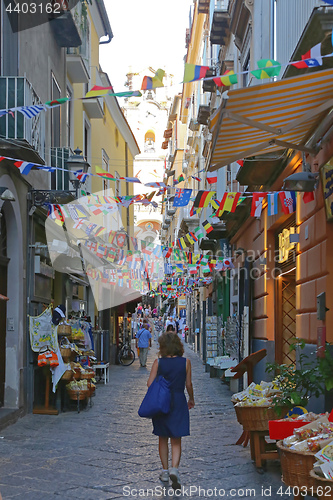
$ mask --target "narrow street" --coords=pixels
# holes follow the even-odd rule
[[[146,390],[146,380],[156,352],[155,342],[148,358],[148,371],[140,367],[137,359],[131,367],[112,366],[110,372],[110,384],[98,383],[93,407],[79,413],[73,411],[54,416],[28,415],[0,433],[0,491],[4,500],[13,498],[28,500],[59,498],[63,500],[91,499],[98,500],[140,496],[149,496],[138,490],[162,486],[158,478],[161,469],[158,454],[157,439],[152,433],[151,421],[138,418],[137,409]],[[203,491],[216,488],[225,490],[225,496],[239,498],[250,496],[257,498],[292,498],[276,493],[281,485],[278,463],[270,462],[264,474],[258,474],[250,459],[249,449],[234,445],[241,432],[241,427],[236,421],[229,390],[219,379],[210,379],[209,374],[205,373],[200,358],[186,346],[186,355],[191,359],[193,368],[193,381],[196,406],[191,412],[191,437],[183,439],[183,454],[180,470],[182,483],[187,490],[184,494],[184,498],[191,492],[194,498],[222,497]],[[272,486],[271,494],[261,495],[262,485],[266,488]],[[200,494],[192,488],[203,488]],[[255,496],[253,491],[246,493],[245,489],[255,489]]]

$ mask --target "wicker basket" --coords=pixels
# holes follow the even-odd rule
[[[68,389],[68,394],[70,398],[70,399],[77,400],[83,400],[89,397],[89,390],[74,390]]]
[[[63,336],[70,337],[72,333],[71,325],[63,323],[61,323],[58,325],[57,332],[58,336]]]
[[[80,380],[81,378],[81,370],[76,370],[75,368],[73,378],[76,380]]]
[[[93,371],[88,371],[84,373],[81,373],[81,379],[91,379],[95,377],[95,372]]]
[[[268,420],[274,420],[279,419],[287,413],[288,409],[284,407],[281,408],[282,411],[280,415],[277,414],[275,409],[271,407],[267,406],[234,406],[238,422],[242,425],[244,431],[268,431],[269,427]]]
[[[315,487],[314,492],[318,498],[326,499],[331,500],[333,499],[333,480],[321,477],[314,472],[314,470],[311,470],[310,473],[311,478],[315,481]]]
[[[74,374],[72,370],[66,370],[62,376],[61,379],[66,381],[70,381],[74,378],[73,377]]]
[[[315,460],[315,453],[295,450],[283,446],[282,441],[278,441],[277,446],[280,455],[282,474],[282,479],[285,484],[292,487],[296,486],[309,488],[314,487],[316,483],[314,478],[310,476],[310,472],[313,468]]]

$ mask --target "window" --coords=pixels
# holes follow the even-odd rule
[[[84,134],[83,143],[84,149],[83,154],[87,160],[88,161],[89,156],[90,158],[90,123],[85,118],[84,125]]]
[[[59,106],[51,109],[51,147],[61,147],[61,106]],[[61,95],[61,89],[57,81],[53,72],[51,72],[51,100],[60,99]]]
[[[248,52],[248,53],[245,59],[244,58],[243,68],[243,72],[245,72],[243,75],[243,87],[247,87],[249,83],[249,79],[250,73],[249,75],[250,63],[250,52]]]

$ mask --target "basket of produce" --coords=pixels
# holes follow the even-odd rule
[[[72,333],[71,325],[70,325],[66,323],[60,323],[57,328],[57,332],[58,336],[63,336],[70,337]]]
[[[324,499],[333,500],[333,479],[328,479],[330,478],[323,477],[317,473],[313,470],[311,470],[310,475],[314,483],[313,491],[310,490],[309,492],[312,496],[315,495],[320,499],[320,498]]]
[[[83,380],[77,381],[73,380],[73,381],[69,383],[66,387],[70,398],[76,400],[81,400],[86,399],[89,395],[89,389],[88,385],[87,380]]]
[[[93,378],[95,377],[95,373],[94,370],[85,370],[81,372],[81,379],[88,379],[88,380]]]
[[[68,394],[70,398],[70,399],[77,400],[83,400],[89,397],[89,390],[68,390]]]
[[[278,414],[276,409],[272,407],[268,406],[243,406],[235,405],[235,409],[238,422],[242,425],[245,431],[268,431],[269,427],[269,420],[275,420],[281,418],[281,415],[285,415],[288,410],[286,407],[281,407],[281,412]]]
[[[310,472],[313,468],[315,460],[315,453],[310,451],[298,451],[284,446],[282,441],[277,441],[277,447],[279,451],[282,471],[282,479],[285,484],[292,487],[296,486],[299,487],[313,488],[315,486],[315,482],[314,478],[310,476]]]
[[[74,374],[72,370],[66,370],[62,376],[61,379],[66,381],[70,381],[74,378],[73,377]]]

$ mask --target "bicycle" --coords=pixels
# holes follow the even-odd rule
[[[129,339],[127,338],[122,347],[118,355],[118,360],[121,365],[125,366],[129,366],[134,362],[135,358],[135,352],[131,349],[131,345]]]

